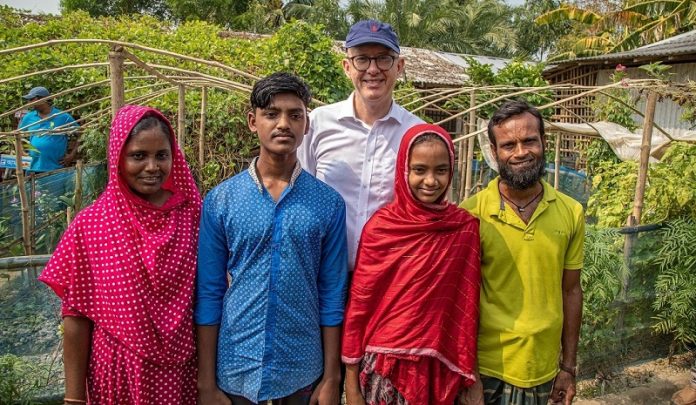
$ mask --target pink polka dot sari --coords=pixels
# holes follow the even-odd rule
[[[118,113],[112,124],[109,141],[109,178],[106,190],[92,205],[81,212],[67,230],[39,279],[50,286],[63,301],[63,316],[81,316],[89,318],[93,325],[88,374],[88,398],[90,404],[194,404],[196,400],[195,347],[192,310],[198,231],[201,202],[196,186],[169,124],[173,163],[170,175],[163,187],[173,193],[163,206],[157,207],[133,194],[118,172],[120,154],[133,127],[144,117],[152,115],[164,118],[156,109],[137,106],[124,106]]]

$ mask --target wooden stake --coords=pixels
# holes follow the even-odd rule
[[[467,161],[465,185],[464,196],[464,200],[470,196],[472,179],[473,163],[475,141],[476,137],[472,137],[468,140],[467,149]],[[468,133],[470,134],[476,131],[476,109],[475,111],[476,103],[475,92],[473,89],[470,94],[469,128]]]
[[[35,199],[36,193],[36,174],[32,172],[30,175],[30,189],[31,191],[28,196],[29,202],[29,225],[30,229],[29,232],[31,240],[32,253],[36,248],[36,205]]]
[[[185,87],[182,83],[178,87],[178,102],[177,125],[177,141],[182,154],[184,153],[184,146],[185,124]]]
[[[74,200],[74,214],[76,215],[81,210],[82,200],[82,192],[83,188],[82,183],[83,174],[82,176],[83,165],[83,161],[79,158],[76,163],[75,171],[75,177]]]
[[[206,121],[207,99],[207,87],[203,87],[201,91],[201,103],[200,120],[199,143],[199,171],[201,177],[202,173],[205,163],[205,137]]]
[[[627,227],[633,227],[640,224],[644,199],[644,195],[648,169],[654,118],[658,95],[654,92],[649,92],[647,99],[645,118],[643,125],[643,134],[641,146],[640,163],[636,188],[633,211],[629,216],[626,223]],[[618,299],[622,304],[618,314],[616,328],[617,332],[622,332],[626,310],[625,306],[629,291],[632,265],[632,253],[637,237],[635,233],[630,233],[625,235],[624,248],[624,270],[621,275],[621,288]]]
[[[559,188],[560,178],[560,171],[561,161],[560,154],[562,138],[562,132],[557,132],[555,139],[555,149],[554,172],[554,187],[556,190]]]
[[[123,65],[124,57],[122,53],[123,46],[114,46],[109,53],[110,79],[111,81],[111,98],[112,118],[115,118],[116,114],[120,108],[124,105],[125,93],[123,69]]]
[[[640,154],[640,164],[632,214],[635,219],[637,225],[641,223],[641,219],[644,200],[644,196],[648,170],[655,111],[658,95],[654,92],[650,92],[648,95],[645,115],[645,119],[643,125],[643,133]]]
[[[458,176],[459,180],[457,193],[456,193],[458,202],[461,202],[463,200],[464,192],[465,177],[466,159],[466,141],[462,142],[459,142],[458,147]],[[458,135],[463,134],[463,123],[461,118],[456,119],[456,132]]]
[[[31,234],[29,212],[29,203],[26,191],[26,186],[24,172],[22,166],[23,146],[21,133],[17,133],[15,136],[16,160],[16,171],[19,195],[20,195],[21,210],[22,230],[24,251],[26,255],[32,255]]]

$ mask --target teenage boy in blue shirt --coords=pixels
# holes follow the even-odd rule
[[[284,404],[308,404],[335,405],[339,403],[340,327],[343,319],[347,272],[347,256],[344,202],[338,193],[303,170],[295,154],[308,128],[307,105],[311,99],[309,90],[301,78],[285,73],[276,73],[257,82],[252,91],[248,125],[259,136],[260,153],[247,170],[225,181],[211,191],[205,198],[200,229],[195,319],[198,334],[199,388],[199,404],[253,404],[268,400]]]

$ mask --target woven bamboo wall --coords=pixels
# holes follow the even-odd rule
[[[592,96],[568,101],[556,107],[552,120],[557,122],[568,123],[580,123],[593,121],[593,112],[591,105],[594,100]],[[591,138],[582,135],[563,133],[563,141],[561,145],[561,160],[563,165],[577,169],[584,169],[587,163],[580,152],[585,149]],[[549,75],[545,78],[552,84],[576,84],[580,86],[595,86],[598,72],[598,66],[578,66]],[[558,89],[555,94],[556,101],[582,93],[582,89]]]

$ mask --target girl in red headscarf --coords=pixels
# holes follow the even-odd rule
[[[406,404],[425,405],[452,404],[462,389],[474,382],[480,277],[480,255],[478,221],[465,211],[446,201],[445,194],[451,184],[454,161],[454,147],[447,132],[437,125],[420,124],[409,129],[401,142],[397,160],[394,201],[375,213],[363,230],[345,319],[342,358],[347,365],[346,394],[349,404]]]
[[[192,304],[198,231],[201,202],[196,186],[166,118],[156,109],[137,106],[124,106],[117,114],[112,123],[109,141],[109,180],[105,192],[88,208],[81,212],[67,230],[39,279],[49,285],[62,300],[64,324],[65,404],[194,404],[196,400],[195,346],[192,321]]]

